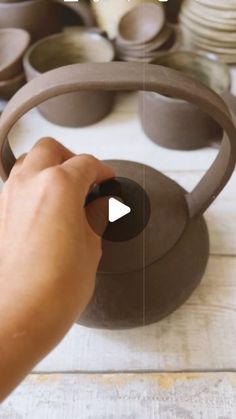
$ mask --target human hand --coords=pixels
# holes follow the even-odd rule
[[[1,321],[0,334],[0,348],[2,360],[0,362],[0,375],[9,361],[17,363],[15,350],[17,346],[17,357],[21,357],[21,366],[13,365],[18,372],[14,385],[51,349],[57,344],[80,315],[91,298],[94,289],[96,272],[101,255],[101,239],[93,232],[88,223],[84,207],[85,199],[92,185],[103,181],[114,176],[112,169],[89,155],[76,156],[54,140],[44,138],[27,155],[20,158],[14,167],[0,197],[0,317]],[[96,212],[96,201],[92,206]],[[8,385],[12,389],[12,382]]]

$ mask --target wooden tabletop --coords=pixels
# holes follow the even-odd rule
[[[211,244],[209,264],[203,281],[185,305],[163,321],[147,327],[126,331],[105,331],[89,329],[75,325],[57,348],[37,366],[33,372],[5,402],[0,408],[0,419],[132,419],[236,419],[236,177],[235,173],[226,188],[205,215],[209,227]],[[159,147],[146,138],[141,129],[137,113],[137,94],[122,94],[117,97],[117,103],[113,113],[100,123],[85,129],[68,129],[55,126],[47,122],[34,110],[21,119],[12,130],[10,141],[17,155],[28,150],[39,137],[52,136],[63,143],[77,153],[86,152],[104,159],[109,158],[132,160],[147,164],[163,172],[190,190],[210,165],[217,152],[214,148],[188,152],[169,151]],[[233,88],[236,94],[236,70]]]

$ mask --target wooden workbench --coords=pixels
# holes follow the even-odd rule
[[[207,271],[201,284],[184,306],[160,323],[143,328],[126,331],[110,331],[92,330],[76,325],[71,330],[60,345],[36,367],[34,371],[5,402],[0,408],[0,419],[138,419],[236,419],[236,172],[227,187],[206,214],[211,240],[211,253]],[[57,127],[47,122],[34,110],[17,123],[11,134],[11,143],[17,155],[29,149],[39,137],[53,136],[77,153],[84,152],[91,153],[100,158],[131,159],[154,167],[176,180],[190,190],[215,158],[216,150],[206,149],[193,152],[181,152],[166,150],[155,145],[142,133],[137,114],[137,94],[123,94],[118,97],[114,113],[95,126],[84,129],[68,129]]]

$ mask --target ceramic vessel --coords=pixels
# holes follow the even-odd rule
[[[20,29],[10,28],[0,30],[0,81],[6,80],[12,78],[21,72],[22,72],[22,62],[23,56],[28,47],[30,43],[30,35],[25,31]]]
[[[33,40],[36,40],[51,34],[59,32],[62,28],[62,3],[67,7],[71,8],[83,21],[85,25],[89,26],[94,23],[92,16],[89,11],[88,6],[85,2],[71,3],[63,3],[63,0],[54,1],[42,0],[27,0],[13,3],[4,3],[0,2],[0,28],[12,27],[25,29],[27,31],[31,34]]]
[[[127,61],[138,61],[151,62],[157,57],[165,52],[176,51],[180,49],[180,38],[178,30],[175,26],[167,24],[169,25],[165,25],[163,29],[158,36],[151,41],[150,42],[137,45],[122,44],[118,38],[115,41],[115,45],[117,56],[120,60]]]
[[[139,96],[139,101],[140,117],[143,129],[147,136],[156,143],[162,146],[173,149],[186,150],[196,149],[208,146],[215,146],[222,138],[222,127],[206,113],[191,103],[171,97],[149,92],[141,92]],[[202,55],[181,51],[164,54],[156,58],[153,64],[160,65],[174,69],[186,74],[192,78],[199,80],[203,83],[226,99],[229,95],[231,83],[230,73],[228,67],[218,61],[214,60]]]
[[[215,2],[195,0],[184,0],[181,9],[179,17],[181,27],[183,35],[184,46],[192,49],[217,53],[222,61],[228,63],[236,63],[236,35],[235,31],[236,25],[236,3],[233,1]]]
[[[123,16],[120,21],[118,27],[118,39],[123,43],[133,45],[138,45],[152,41],[153,39],[157,37],[163,28],[165,23],[165,18],[164,11],[163,7],[159,4],[144,3],[137,6],[132,9]]]
[[[78,322],[91,327],[102,327],[114,329],[142,326],[160,320],[175,310],[188,298],[199,283],[205,270],[209,253],[209,245],[207,228],[202,215],[224,188],[235,168],[236,148],[236,129],[231,116],[223,100],[214,92],[199,82],[171,69],[165,69],[155,65],[146,65],[144,79],[144,66],[139,63],[94,63],[67,66],[45,74],[33,80],[21,89],[12,99],[3,112],[0,122],[0,172],[3,179],[7,178],[15,162],[15,158],[8,141],[9,131],[17,121],[21,117],[33,107],[57,95],[63,95],[72,91],[91,90],[146,90],[168,96],[175,96],[182,100],[189,101],[200,107],[221,125],[226,133],[217,158],[193,191],[187,192],[175,182],[154,169],[133,162],[115,161],[108,162],[115,168],[117,175],[127,176],[144,187],[144,179],[151,206],[151,215],[145,230],[133,239],[123,242],[103,241],[103,255],[98,272],[94,297]]]
[[[92,1],[92,8],[96,17],[98,23],[100,27],[106,31],[111,39],[116,38],[117,34],[118,25],[120,20],[124,15],[127,12],[137,5],[147,2],[157,4],[156,0],[129,0],[131,1],[123,0],[103,0],[96,2]]]
[[[81,30],[82,31],[71,31],[45,38],[32,46],[27,53],[24,59],[24,65],[26,76],[28,81],[44,73],[53,69],[71,64],[87,62],[111,62],[114,58],[114,48],[110,41],[99,34]],[[53,123],[64,126],[75,127],[80,127],[90,125],[104,118],[112,109],[114,98],[114,93],[102,91],[100,92],[87,91],[85,92],[77,92],[51,99],[40,106],[39,111],[46,119]]]

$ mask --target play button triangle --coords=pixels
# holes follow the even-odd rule
[[[122,218],[131,212],[131,208],[124,204],[118,200],[114,198],[110,198],[109,201],[109,222],[113,223],[114,222]]]

